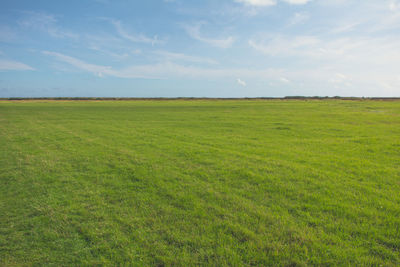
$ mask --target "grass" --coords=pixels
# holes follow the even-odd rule
[[[42,101],[0,101],[0,266],[70,266],[83,265],[184,266],[203,265],[222,266],[257,265],[301,266],[306,265],[395,266],[400,264],[400,101],[349,101],[337,100],[315,101],[280,100],[260,101],[200,101]]]

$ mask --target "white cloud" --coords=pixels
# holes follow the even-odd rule
[[[60,61],[67,63],[79,69],[90,72],[100,77],[101,77],[105,74],[108,75],[112,74],[112,70],[111,67],[107,66],[103,66],[87,63],[83,61],[76,58],[65,55],[60,53],[48,51],[43,51],[43,54],[55,57],[57,59]]]
[[[343,83],[348,79],[347,76],[341,73],[337,73],[333,75],[333,76],[329,81],[329,82],[334,83]]]
[[[167,62],[145,65],[136,65],[118,69],[106,66],[88,63],[82,60],[58,53],[54,52],[44,51],[44,54],[55,57],[59,61],[69,64],[83,71],[91,73],[100,77],[107,76],[122,78],[170,79],[172,78],[189,79],[223,79],[228,80],[235,79],[240,85],[240,81],[244,82],[244,80],[235,78],[238,77],[266,82],[276,80],[295,90],[299,84],[307,84],[308,91],[302,91],[302,94],[309,95],[329,95],[329,87],[336,90],[334,95],[346,95],[346,94],[370,96],[376,95],[377,89],[381,90],[378,95],[399,95],[397,90],[400,86],[399,75],[394,67],[392,73],[380,73],[368,65],[366,69],[362,69],[350,75],[344,75],[347,63],[343,65],[339,64],[330,64],[314,67],[310,66],[299,69],[278,69],[270,68],[264,69],[212,68],[208,68],[188,66]],[[350,66],[350,70],[355,66]]]
[[[318,4],[322,6],[343,6],[351,2],[351,0],[324,0],[322,1],[317,1]]]
[[[132,56],[142,54],[141,50],[133,47],[131,43],[126,41],[125,39],[108,34],[87,34],[82,36],[82,45],[87,47],[89,49],[101,54],[109,57],[115,61],[120,61],[128,59]]]
[[[99,65],[88,63],[84,61],[70,56],[55,52],[47,51],[42,51],[43,54],[54,57],[59,61],[66,63],[78,69],[91,73],[100,77],[106,76],[110,76],[122,78],[137,78],[160,79],[168,79],[172,77],[187,78],[231,78],[240,76],[252,78],[270,79],[271,78],[281,74],[281,70],[269,69],[256,70],[242,69],[232,69],[210,68],[205,68],[181,65],[169,62],[164,62],[155,64],[141,65],[135,65],[119,69],[115,69],[109,66]]]
[[[400,3],[396,8],[396,9],[391,12],[386,13],[381,15],[374,18],[375,19],[370,21],[374,23],[373,27],[368,28],[368,31],[375,34],[378,32],[393,30],[397,30],[400,29]]]
[[[57,38],[61,38],[78,39],[79,35],[67,30],[60,28],[57,24],[57,20],[55,16],[50,14],[45,13],[33,12],[23,12],[27,15],[23,19],[19,21],[19,25],[23,27],[28,29],[32,29],[45,32],[51,36]]]
[[[291,18],[289,22],[289,26],[291,26],[304,23],[306,21],[310,18],[309,14],[304,12],[297,12],[299,13],[295,13],[293,17]]]
[[[16,37],[16,35],[14,31],[10,28],[8,26],[0,25],[0,42],[8,42],[13,41]]]
[[[286,56],[284,57],[293,56],[306,55],[318,53],[318,51],[314,51],[318,48],[317,45],[322,42],[317,37],[313,36],[297,36],[293,37],[285,36],[277,36],[266,40],[256,41],[252,39],[248,42],[251,47],[258,51],[270,56]]]
[[[14,70],[21,71],[29,70],[33,70],[35,69],[30,66],[20,62],[9,60],[0,59],[0,71]]]
[[[216,47],[223,48],[227,48],[231,47],[234,41],[234,37],[230,36],[224,39],[215,39],[204,37],[200,32],[200,30],[202,23],[199,23],[193,26],[185,26],[184,28],[189,35],[192,38],[208,44]]]
[[[297,5],[308,4],[306,3],[313,1],[311,0],[284,0],[282,1],[286,2],[290,4]]]
[[[234,0],[235,2],[245,4],[243,5],[259,7],[273,6],[277,4],[277,0]],[[312,1],[313,0],[280,0],[289,4],[296,5],[302,5]]]
[[[335,29],[331,30],[332,33],[339,34],[348,32],[352,31],[358,26],[362,23],[360,22],[354,22],[346,24],[333,28]]]
[[[198,63],[213,64],[217,64],[219,63],[215,60],[209,58],[196,56],[193,56],[180,53],[174,53],[166,51],[154,51],[155,54],[162,57],[167,60],[170,61],[180,61]]]
[[[146,35],[140,34],[132,34],[127,32],[120,21],[114,20],[110,20],[116,29],[119,35],[123,38],[136,43],[145,43],[152,44],[152,45],[164,43],[164,41],[163,40],[159,40],[157,34],[153,37],[147,37]]]
[[[389,9],[394,12],[395,12],[399,10],[400,10],[400,5],[399,1],[393,0],[389,2]]]
[[[308,87],[317,86],[331,87],[338,90],[336,94],[344,94],[349,91],[356,95],[379,95],[398,95],[398,88],[400,88],[399,73],[400,63],[400,39],[395,36],[385,37],[371,36],[363,37],[359,36],[341,37],[323,35],[317,36],[280,36],[248,41],[251,47],[268,57],[278,59],[288,68],[282,73],[286,80],[306,82]],[[314,89],[318,93],[323,89]],[[282,77],[280,81],[287,83]],[[298,82],[292,82],[293,87]],[[383,90],[377,94],[377,90]],[[339,91],[343,89],[348,91]]]
[[[284,83],[290,83],[290,80],[284,77],[280,77],[279,80]]]
[[[117,60],[123,60],[129,58],[135,52],[129,53],[126,52],[122,53],[117,53],[104,49],[99,46],[93,44],[88,47],[90,49],[98,52],[105,55],[109,56],[114,59]]]
[[[248,86],[247,85],[246,82],[242,80],[239,78],[238,77],[237,82],[238,84],[244,87]]]
[[[276,0],[235,0],[235,2],[242,3],[246,5],[253,6],[271,6],[276,5]]]
[[[391,66],[391,69],[396,69],[400,61],[400,52],[397,47],[400,47],[400,39],[393,37],[380,38],[376,37],[342,37],[326,39],[319,38],[315,36],[279,36],[271,39],[257,41],[253,40],[249,40],[249,46],[267,56],[275,57],[290,58],[291,60],[300,59],[305,59],[318,64],[326,63],[333,64],[341,64],[346,65],[354,70],[361,70],[368,66],[374,70],[378,65],[386,68]]]

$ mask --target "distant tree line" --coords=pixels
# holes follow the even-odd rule
[[[329,99],[352,100],[385,100],[389,101],[400,100],[400,97],[346,97],[336,96],[332,97],[326,96],[286,96],[284,97],[255,97],[233,98],[219,98],[197,97],[171,97],[173,98],[163,97],[146,98],[138,97],[20,97],[0,98],[0,100],[10,100],[14,101],[23,100],[57,100],[90,101],[100,100],[117,101],[123,101],[146,100],[324,100]]]

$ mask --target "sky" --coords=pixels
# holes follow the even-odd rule
[[[363,96],[400,97],[400,0],[145,0],[34,0],[0,0],[0,97],[259,97],[308,96]]]

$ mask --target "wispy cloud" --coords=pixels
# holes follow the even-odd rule
[[[32,29],[40,31],[45,32],[51,36],[57,38],[61,38],[78,39],[79,35],[70,31],[60,28],[57,24],[57,20],[55,15],[49,14],[42,12],[36,12],[28,11],[24,13],[25,17],[19,21],[19,25],[23,27],[28,29]]]
[[[9,26],[1,25],[0,26],[0,42],[8,42],[12,41],[16,38],[16,34],[15,33]]]
[[[125,52],[123,53],[115,53],[115,52],[104,49],[99,46],[93,44],[88,47],[90,49],[98,52],[104,55],[110,56],[112,58],[116,60],[123,60],[128,58],[133,54]]]
[[[286,57],[291,56],[308,55],[317,53],[321,53],[320,52],[317,47],[317,45],[322,42],[317,37],[311,36],[294,36],[296,37],[288,36],[275,36],[267,40],[263,40],[257,41],[252,39],[248,42],[251,47],[260,52],[266,55],[273,56],[284,56]]]
[[[197,24],[190,26],[184,26],[184,28],[190,37],[191,37],[196,40],[209,44],[209,45],[221,48],[227,48],[231,47],[234,42],[234,37],[230,36],[226,38],[218,39],[206,37],[203,36],[200,31],[201,27],[204,23],[197,23]]]
[[[389,2],[389,8],[390,10],[395,12],[400,10],[400,2],[396,0],[393,0]]]
[[[276,0],[235,0],[235,2],[240,3],[242,3],[246,5],[253,6],[271,6],[276,5]]]
[[[165,42],[166,41],[160,40],[159,40],[157,34],[153,37],[149,37],[143,34],[133,34],[127,31],[120,21],[116,20],[111,20],[109,21],[113,24],[117,31],[120,36],[125,39],[135,43],[145,43],[153,45],[157,44],[161,44]]]
[[[306,3],[313,1],[311,0],[283,0],[284,2],[295,5],[299,5],[308,4]]]
[[[293,16],[290,20],[288,25],[291,26],[301,24],[307,21],[310,17],[308,13],[304,12],[298,12],[293,15]]]
[[[391,12],[386,14],[382,14],[382,15],[377,17],[373,19],[374,25],[368,29],[369,32],[374,33],[385,31],[393,30],[397,30],[400,29],[400,9],[395,8],[397,9],[395,10],[391,10]]]
[[[169,62],[163,62],[154,64],[142,65],[134,65],[119,69],[116,69],[109,66],[99,65],[88,63],[80,59],[59,53],[50,51],[42,51],[43,54],[53,57],[59,61],[66,63],[80,70],[91,73],[99,77],[108,76],[123,78],[136,78],[159,79],[170,79],[171,77],[190,78],[229,78],[241,76],[245,77],[270,78],[275,77],[281,74],[281,70],[267,69],[257,70],[241,69],[219,68],[206,68],[182,65]]]
[[[94,74],[100,77],[104,75],[108,75],[112,73],[112,71],[111,67],[98,65],[87,63],[83,61],[76,58],[59,53],[50,51],[43,51],[42,53],[46,55],[48,55],[54,57],[60,61],[67,63],[81,70],[83,70]]]
[[[400,47],[400,41],[396,36],[387,37],[369,36],[365,37],[359,36],[331,36],[327,35],[313,36],[284,36],[280,36],[268,38],[263,40],[250,40],[249,45],[253,48],[266,56],[266,61],[269,58],[274,60],[278,59],[285,64],[288,68],[280,80],[282,82],[288,84],[286,80],[291,81],[291,86],[297,83],[294,81],[306,81],[309,86],[316,85],[331,86],[336,89],[346,88],[359,93],[367,88],[372,92],[378,88],[385,90],[386,94],[396,94],[396,90],[400,85],[398,78],[398,68],[400,60],[400,53],[397,48]],[[339,91],[338,95],[345,92]],[[294,65],[297,67],[290,67]]]
[[[7,71],[11,70],[16,71],[20,71],[33,70],[35,69],[26,64],[16,61],[10,60],[0,59],[0,71]]]
[[[238,77],[237,82],[238,84],[244,87],[248,86],[247,85],[246,82],[242,80],[239,78]]]
[[[350,23],[349,23],[335,27],[331,32],[335,34],[339,34],[349,32],[355,30],[355,28],[361,24],[361,22],[352,22]]]
[[[286,93],[304,84],[304,88],[327,88],[333,92],[332,88],[352,87],[356,95],[367,87],[378,94],[381,87],[398,94],[400,86],[399,74],[400,58],[400,39],[396,34],[400,29],[400,0],[364,1],[346,0],[243,0],[209,1],[203,4],[178,0],[172,5],[161,2],[162,9],[152,10],[148,4],[140,2],[113,6],[113,10],[95,10],[87,16],[81,9],[72,14],[68,12],[56,14],[41,12],[10,12],[3,20],[4,26],[0,26],[0,41],[15,39],[15,48],[4,44],[1,48],[11,58],[22,62],[1,60],[1,70],[10,69],[30,70],[34,68],[23,63],[39,62],[44,69],[36,74],[45,76],[47,69],[44,65],[50,60],[50,66],[63,71],[80,71],[102,77],[161,79],[171,79],[169,90],[173,91],[173,80],[195,80],[195,87],[214,79],[224,92],[228,84],[238,87],[246,85],[249,89],[268,94],[268,85],[272,83]],[[164,23],[160,32],[154,30],[153,18]],[[134,85],[135,81],[112,79],[123,86]],[[41,56],[47,58],[43,62],[30,48],[40,51],[45,50]],[[129,15],[120,9],[129,7],[134,9]],[[57,79],[62,82],[70,76],[59,75]],[[95,4],[95,8],[110,6]]]
[[[176,61],[191,62],[196,63],[215,64],[219,64],[216,60],[205,57],[194,56],[188,55],[181,53],[174,53],[166,51],[154,51],[153,53],[159,56],[168,61]]]
[[[273,6],[277,4],[277,0],[234,0],[235,2],[244,4],[248,6],[265,7],[269,6]],[[312,1],[313,0],[280,0],[289,4],[296,5],[302,5]]]
[[[114,36],[111,34],[106,34],[102,33],[100,34],[87,34],[82,37],[82,44],[86,45],[88,49],[95,51],[99,54],[104,55],[114,60],[121,61],[130,58],[131,56],[141,54],[142,52],[139,48],[134,48],[130,42],[129,43],[124,39]]]
[[[357,64],[357,69],[363,69],[367,64],[374,68],[379,64],[386,67],[390,64],[397,64],[400,60],[400,52],[397,50],[400,45],[400,40],[395,37],[358,37],[360,36],[348,37],[326,38],[315,36],[279,36],[274,38],[259,41],[249,40],[249,46],[267,56],[287,58],[295,59],[300,58],[311,60],[319,60],[314,62],[318,63],[325,62],[337,62]]]
[[[344,82],[349,79],[348,78],[347,76],[341,73],[335,73],[331,79],[328,81],[332,83],[339,84],[344,83]]]
[[[279,80],[284,83],[290,83],[290,80],[284,77],[280,77]]]

